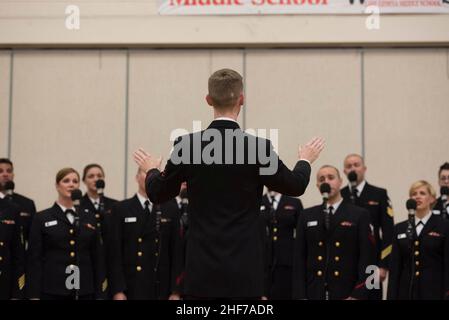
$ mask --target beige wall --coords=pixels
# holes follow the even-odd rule
[[[108,196],[123,197],[124,169],[124,153],[126,66],[126,53],[121,51],[21,51],[14,54],[14,80],[12,130],[12,148],[11,157],[15,164],[17,190],[35,198],[39,209],[47,208],[56,198],[54,183],[56,172],[63,167],[70,166],[82,171],[83,166],[91,162],[102,163],[106,172]]]
[[[20,1],[0,0],[0,47],[33,46],[41,47],[54,46],[62,47],[75,46],[120,46],[171,47],[188,46],[202,47],[223,46],[229,47],[270,46],[355,46],[364,45],[371,46],[386,45],[390,46],[417,45],[449,45],[449,20],[446,15],[381,15],[380,30],[368,30],[365,26],[366,16],[342,15],[276,15],[254,16],[161,16],[157,14],[157,0],[127,1],[118,0],[100,1],[42,1],[38,0]],[[81,30],[72,31],[65,28],[65,9],[67,5],[79,5],[81,13]]]
[[[318,203],[320,197],[314,185],[316,169],[320,164],[329,163],[341,168],[343,158],[347,153],[365,150],[370,182],[388,189],[397,212],[397,222],[405,217],[403,205],[410,182],[423,177],[436,185],[436,170],[441,163],[449,160],[449,151],[440,141],[449,134],[446,115],[449,98],[448,49],[372,49],[368,50],[344,49],[282,50],[266,49],[262,50],[130,50],[128,59],[126,50],[50,50],[14,51],[12,134],[12,158],[16,166],[17,190],[36,199],[40,210],[55,200],[54,175],[59,168],[69,165],[81,170],[88,162],[100,162],[106,169],[107,194],[120,199],[136,191],[134,176],[136,169],[130,153],[140,145],[166,159],[172,143],[168,140],[171,130],[180,127],[192,131],[192,120],[201,120],[204,129],[213,115],[204,100],[208,76],[213,70],[227,66],[241,71],[246,77],[246,103],[239,121],[248,128],[279,128],[279,153],[291,168],[296,158],[298,145],[317,135],[325,136],[328,147],[314,168],[311,186],[302,198],[306,207]],[[1,94],[0,102],[2,133],[7,124],[4,115],[9,104]],[[9,52],[0,55],[0,69],[9,71]],[[9,78],[1,72],[0,89],[9,92]],[[1,141],[8,140],[2,134]]]
[[[449,150],[446,141],[449,136],[448,114],[449,100],[449,50],[369,50],[365,56],[366,92],[366,156],[369,169],[368,174],[371,181],[388,187],[396,210],[396,221],[406,219],[405,203],[410,185],[417,180],[424,179],[428,181],[439,191],[437,176],[438,168],[442,163],[449,160]]]
[[[11,55],[10,51],[0,51],[0,157],[7,156],[8,150],[9,113],[9,107],[10,103],[9,99],[10,93],[10,75]]]

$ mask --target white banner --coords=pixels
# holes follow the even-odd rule
[[[363,14],[378,13],[382,14],[407,13],[449,13],[449,0],[159,0],[159,13],[162,15],[242,15],[249,14],[253,15],[276,14]]]

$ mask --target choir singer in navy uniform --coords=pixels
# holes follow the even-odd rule
[[[296,236],[296,227],[300,213],[303,209],[301,201],[297,198],[286,196],[274,191],[269,190],[262,199],[261,214],[263,222],[263,230],[265,234],[266,244],[266,293],[267,298],[271,300],[291,300],[292,296],[292,274],[293,254],[294,240]]]
[[[363,157],[357,154],[349,154],[344,161],[344,174],[350,178],[352,174],[354,181],[350,181],[350,185],[343,188],[341,193],[345,201],[350,201],[356,205],[366,209],[370,212],[371,221],[376,242],[376,252],[379,280],[379,289],[370,290],[370,299],[375,300],[382,300],[382,283],[386,278],[388,271],[389,261],[389,257],[391,253],[393,231],[394,225],[392,204],[385,189],[372,185],[365,180],[365,176],[367,168],[364,161]]]
[[[343,201],[340,192],[342,181],[338,169],[332,166],[325,165],[317,172],[317,184],[318,188],[326,182],[330,187],[327,204],[305,209],[301,214],[298,222],[294,256],[293,298],[317,300],[368,299],[368,287],[366,281],[369,274],[367,267],[373,264],[374,258],[374,237],[370,228],[369,214],[366,210]]]
[[[36,214],[31,227],[28,257],[27,280],[27,291],[29,299],[58,300],[78,300],[104,299],[105,297],[101,288],[101,281],[104,277],[104,267],[98,257],[99,245],[94,213],[85,208],[81,208],[77,210],[71,198],[72,192],[79,188],[80,180],[78,172],[72,168],[63,168],[56,174],[56,187],[59,197],[52,207]]]
[[[110,259],[112,249],[110,245],[111,239],[111,220],[112,222],[111,212],[113,205],[117,203],[118,201],[104,195],[105,184],[104,180],[105,176],[103,168],[98,164],[89,164],[84,168],[82,178],[87,190],[81,201],[82,206],[90,211],[95,213],[97,233],[99,238],[100,246],[99,257],[105,267],[104,279],[102,279],[102,290],[106,296],[110,297],[108,279],[110,276],[110,266],[112,263]]]
[[[13,204],[0,194],[0,300],[15,299],[19,299],[23,297],[24,286],[25,284],[24,261],[24,247],[20,239],[19,215],[20,211],[18,207]]]
[[[214,120],[206,130],[181,137],[175,142],[175,148],[163,172],[159,171],[161,160],[153,157],[140,148],[134,155],[135,160],[146,174],[146,191],[151,200],[157,203],[165,202],[178,194],[181,183],[186,180],[189,203],[189,238],[187,243],[184,287],[186,299],[212,299],[221,298],[260,299],[264,294],[264,258],[263,237],[260,226],[260,208],[264,185],[273,190],[292,196],[299,196],[304,193],[309,181],[311,168],[310,163],[314,161],[324,147],[324,141],[319,138],[313,140],[300,150],[295,168],[291,172],[279,159],[270,141],[246,133],[240,129],[237,119],[244,101],[242,76],[233,70],[223,69],[215,72],[209,77],[207,103],[213,108]]]
[[[145,191],[145,172],[139,169],[136,175],[136,180],[138,184],[138,192],[133,197],[120,202],[113,208],[113,244],[111,287],[114,300],[146,300],[179,299],[181,292],[176,286],[177,280],[181,275],[182,269],[182,244],[180,238],[179,222],[180,218],[179,209],[174,200],[163,204],[153,204],[148,198]]]
[[[397,224],[395,228],[388,286],[388,300],[436,300],[449,299],[449,221],[433,214],[431,210],[436,198],[436,194],[432,186],[427,181],[417,181],[411,187],[409,191],[410,198],[415,200],[416,212],[411,208],[409,214],[409,220]]]
[[[10,190],[11,194],[10,199],[19,209],[19,225],[21,240],[24,244],[26,250],[28,247],[28,242],[30,229],[33,218],[36,212],[36,209],[34,201],[27,197],[15,192],[11,192],[14,190]],[[14,178],[14,169],[13,164],[10,159],[4,158],[0,158],[0,198],[2,194],[6,197],[7,190],[4,189],[6,182],[13,182]]]

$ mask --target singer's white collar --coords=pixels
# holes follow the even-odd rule
[[[0,199],[4,199],[5,197],[5,193],[4,195],[1,191],[0,194]]]
[[[366,184],[366,180],[363,180],[356,188],[358,191],[358,195],[360,198],[360,194],[361,195],[364,188]]]
[[[149,208],[151,212],[152,208],[152,203],[148,198],[144,197],[138,192],[136,194],[140,203],[141,203],[142,208],[145,209],[145,202],[148,201],[149,201]]]
[[[271,203],[272,202],[273,202],[274,199],[278,204],[280,201],[280,197],[281,199],[282,195],[281,193],[276,193],[274,197],[271,196],[269,192],[268,195],[268,197]]]
[[[66,210],[70,209],[74,211],[75,211],[75,207],[69,208],[64,207],[64,206],[57,202],[55,203],[61,208],[62,212],[64,212],[65,214]]]
[[[90,197],[91,196],[88,196],[90,200],[92,203],[92,204],[99,203],[99,199],[101,199],[99,197],[95,199]]]
[[[430,218],[432,214],[432,212],[430,211],[421,219],[420,219],[416,217],[415,222],[415,226],[417,226],[420,221],[425,225],[428,221]]]
[[[333,208],[333,214],[335,214],[335,213],[343,201],[343,199],[342,197],[339,201],[333,204],[332,205],[328,203],[327,204],[327,208],[328,210],[330,206],[334,207]]]
[[[175,198],[178,205],[179,208],[181,205],[182,199],[178,194]]]

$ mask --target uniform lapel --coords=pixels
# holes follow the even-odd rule
[[[96,213],[96,211],[95,207],[90,199],[87,194],[87,192],[84,196],[85,200],[85,202],[84,200],[85,205],[89,210],[90,211],[94,213]]]
[[[418,239],[421,239],[423,236],[424,235],[430,232],[436,226],[436,222],[437,222],[433,214],[431,214],[431,216],[421,231],[420,236],[419,234]],[[416,226],[415,227],[416,229]]]
[[[282,206],[284,206],[286,201],[285,196],[281,195],[281,196],[278,203],[276,210],[276,214],[279,214],[282,210]]]
[[[62,210],[60,206],[55,202],[52,209],[53,212],[52,215],[53,216],[55,220],[62,222],[70,226],[72,225],[68,219],[66,215]]]
[[[333,234],[340,223],[344,220],[346,211],[346,205],[344,201],[339,205],[339,206],[331,218],[331,230],[330,234]]]
[[[370,185],[366,182],[364,187],[360,195],[358,200],[360,205],[366,204],[368,202],[368,198]]]

